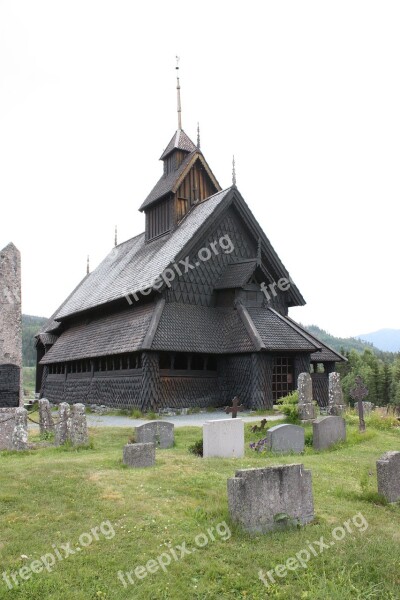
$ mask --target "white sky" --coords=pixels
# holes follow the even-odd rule
[[[315,323],[336,335],[354,335],[385,327],[400,328],[398,260],[399,253],[400,63],[400,3],[393,1],[218,1],[209,2],[95,0],[42,1],[0,0],[0,248],[12,240],[23,253],[23,312],[49,317],[85,274],[87,253],[93,269],[113,246],[114,224],[118,224],[120,243],[144,230],[144,217],[137,209],[162,173],[158,158],[176,129],[175,54],[180,55],[184,130],[195,141],[197,124],[200,120],[202,151],[223,188],[231,185],[231,157],[236,156],[238,187],[306,299],[308,306],[291,310],[291,316],[304,324]]]

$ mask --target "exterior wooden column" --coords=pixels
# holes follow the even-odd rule
[[[158,353],[148,352],[142,352],[142,384],[140,398],[140,409],[143,411],[157,411],[160,406],[160,385],[159,362],[159,357]]]
[[[251,404],[250,408],[255,409],[273,409],[272,381],[273,365],[273,357],[269,354],[261,352],[259,353],[253,353],[251,356]]]
[[[306,373],[310,373],[310,354],[306,353],[300,353],[295,355],[294,362],[294,384],[293,389],[296,390],[298,386],[298,378],[300,374],[304,372]]]

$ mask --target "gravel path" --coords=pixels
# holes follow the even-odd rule
[[[134,427],[149,421],[142,419],[135,419],[123,416],[114,416],[87,414],[88,427]],[[222,412],[202,413],[198,413],[189,415],[167,416],[162,418],[162,420],[172,423],[177,427],[190,426],[202,426],[206,421],[220,419],[226,419],[228,415]],[[258,422],[265,418],[269,421],[274,421],[282,418],[283,415],[275,415],[263,417],[261,416],[251,416],[239,413],[239,417],[246,422]]]

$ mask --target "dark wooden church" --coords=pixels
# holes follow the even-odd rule
[[[145,232],[115,247],[95,270],[86,276],[55,313],[37,337],[37,393],[55,403],[63,401],[156,411],[168,407],[188,407],[225,406],[235,395],[249,408],[271,407],[277,399],[295,389],[298,375],[303,371],[312,372],[315,397],[321,406],[328,403],[328,375],[343,358],[306,331],[288,316],[288,308],[305,304],[303,297],[238,190],[233,171],[233,185],[223,191],[200,149],[199,137],[196,146],[181,128],[179,89],[178,79],[178,128],[162,155],[163,174],[139,209],[145,214]]]

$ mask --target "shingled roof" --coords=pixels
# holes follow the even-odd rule
[[[215,290],[243,287],[249,280],[257,266],[257,260],[251,261],[245,260],[247,261],[236,262],[230,263],[222,273],[220,278],[214,287]]]
[[[141,348],[155,309],[155,304],[151,303],[133,308],[128,308],[123,311],[95,319],[91,321],[84,321],[71,327],[65,331],[61,335],[41,361],[41,365],[82,359],[90,357],[98,357],[106,355],[112,355],[137,351]]]
[[[135,293],[152,286],[155,280],[173,262],[202,227],[207,225],[208,220],[227,197],[231,187],[212,196],[192,209],[177,229],[170,233],[146,244],[145,237],[143,233],[114,248],[97,268],[87,277],[70,297],[55,316],[56,319],[62,319],[71,315],[99,306]]]
[[[190,153],[197,149],[197,148],[184,131],[179,128],[174,134],[166,148],[160,158],[160,160],[164,160],[172,151],[176,149],[185,151]]]

